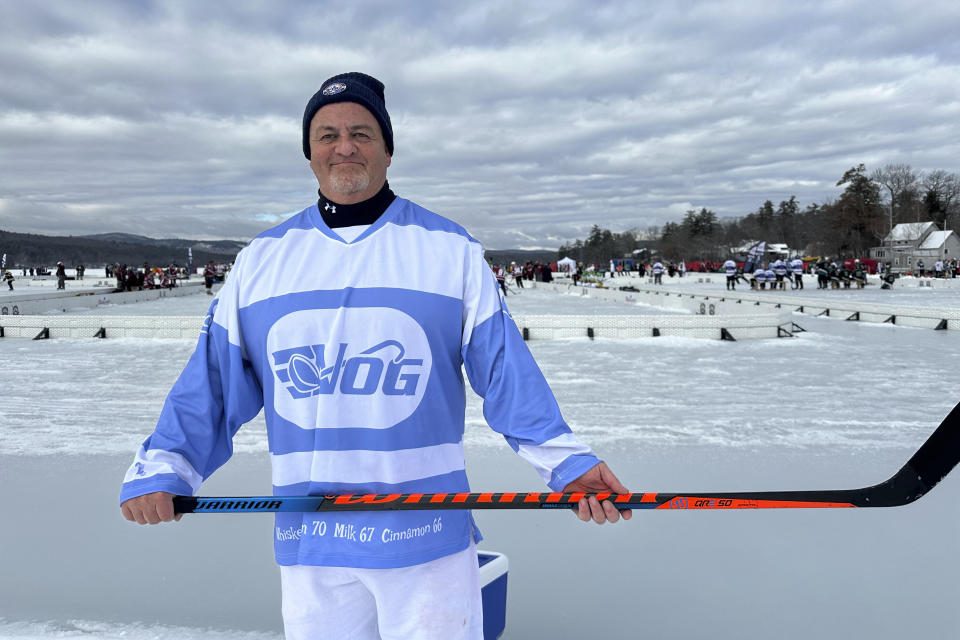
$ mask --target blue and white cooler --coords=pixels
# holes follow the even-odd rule
[[[478,551],[479,570],[482,593],[483,615],[483,634],[484,640],[494,640],[500,637],[504,631],[505,627],[508,563],[507,557],[503,554],[489,551]]]

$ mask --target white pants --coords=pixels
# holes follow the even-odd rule
[[[286,640],[386,640],[391,639],[432,640],[482,640],[482,605],[476,547],[472,541],[468,549],[421,565],[394,569],[367,569],[297,565],[281,567],[282,610]]]

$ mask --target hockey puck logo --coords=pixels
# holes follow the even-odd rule
[[[327,428],[356,428],[383,429],[391,427],[412,415],[423,400],[432,367],[432,355],[426,334],[412,317],[394,308],[348,308],[339,309],[312,309],[295,311],[280,318],[268,332],[267,347],[274,375],[273,402],[277,415],[304,429]]]
[[[341,82],[336,82],[329,85],[322,90],[322,94],[326,96],[330,96],[335,95],[341,93],[347,89],[347,85]]]

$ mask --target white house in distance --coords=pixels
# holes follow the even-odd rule
[[[870,249],[870,257],[890,265],[892,271],[912,271],[919,260],[923,260],[924,270],[932,270],[934,263],[938,260],[948,261],[960,257],[960,237],[953,231],[940,231],[933,221],[913,223],[902,223],[895,226],[883,240],[883,245]]]

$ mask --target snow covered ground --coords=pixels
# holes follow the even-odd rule
[[[142,528],[122,521],[115,503],[120,481],[136,447],[151,429],[166,393],[194,347],[188,340],[34,340],[0,340],[0,473],[7,507],[0,521],[0,640],[44,638],[279,638],[278,574],[272,559],[269,515],[189,516],[176,525]],[[930,638],[959,638],[960,561],[960,471],[956,473],[916,504],[894,509],[636,513],[631,522],[598,528],[557,512],[485,512],[476,516],[486,538],[480,546],[505,552],[511,562],[506,638]],[[892,475],[960,399],[956,384],[960,334],[795,315],[806,331],[791,339],[728,342],[673,338],[611,340],[582,338],[529,343],[573,428],[634,491],[756,490],[842,488],[872,484]],[[475,490],[541,490],[537,476],[483,422],[480,399],[470,396],[467,417],[468,472]],[[203,489],[208,495],[270,492],[264,423],[260,417],[237,434],[235,456]],[[513,314],[651,312],[651,308],[526,289],[507,300]],[[960,288],[914,288],[817,291],[814,284],[804,294],[926,306],[960,306]],[[211,299],[198,295],[123,306],[118,312],[133,315],[202,315]],[[724,287],[721,277],[709,284],[685,277],[682,287]]]

